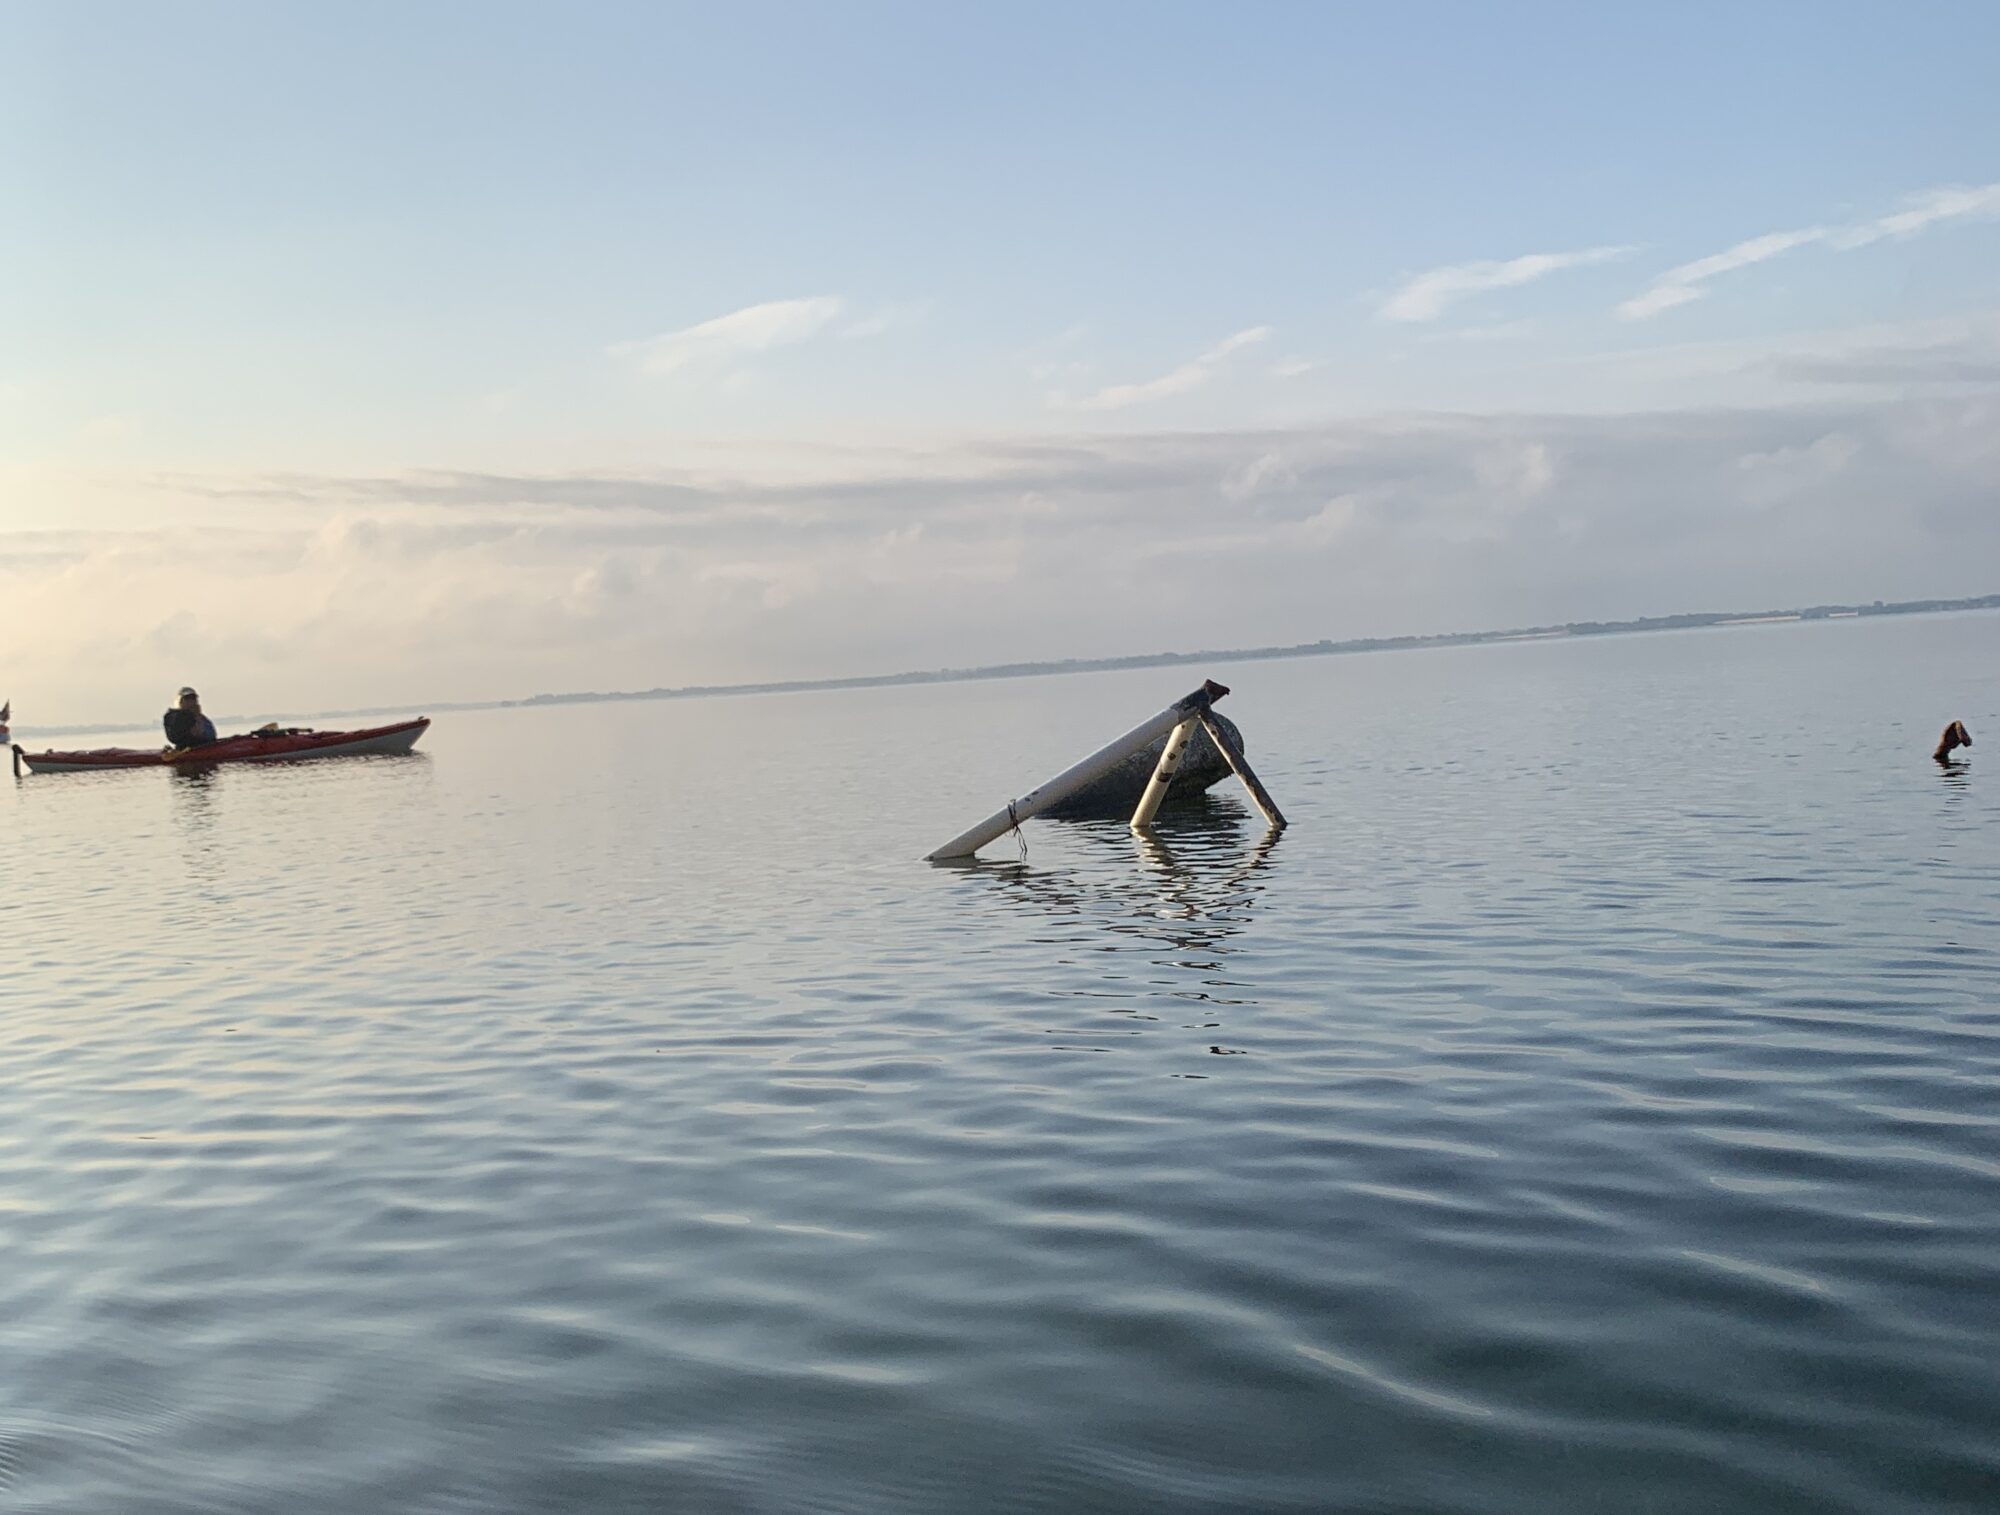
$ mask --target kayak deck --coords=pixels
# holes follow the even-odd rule
[[[170,751],[112,748],[78,751],[30,753],[16,747],[17,759],[34,774],[168,766],[195,767],[230,762],[275,761],[347,756],[408,754],[431,723],[426,717],[382,727],[342,732],[287,732],[234,736],[195,748]]]

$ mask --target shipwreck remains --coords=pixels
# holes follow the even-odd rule
[[[1126,756],[1073,793],[1040,813],[1050,819],[1105,819],[1132,814],[1180,728],[1176,727]],[[1176,802],[1192,797],[1230,777],[1232,771],[1225,755],[1197,722],[1188,736],[1164,798]],[[1240,730],[1226,717],[1211,712],[1213,720],[1242,748],[1243,740]]]
[[[1035,815],[1099,814],[1119,796],[1130,797],[1140,774],[1147,774],[1130,817],[1134,828],[1150,826],[1170,790],[1180,790],[1177,779],[1185,762],[1193,761],[1191,790],[1201,790],[1219,779],[1222,771],[1234,771],[1273,831],[1284,828],[1286,820],[1247,762],[1238,730],[1213,712],[1212,704],[1230,692],[1211,679],[1196,690],[927,855],[929,862],[965,858]],[[1205,764],[1219,758],[1223,769],[1204,779]]]

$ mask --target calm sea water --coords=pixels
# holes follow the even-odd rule
[[[1953,615],[899,690],[447,716],[412,760],[33,778],[6,787],[0,941],[0,1507],[19,1512],[1064,1511],[1974,1511],[2000,1501],[2000,616]],[[961,827],[1211,674],[1237,687],[1227,704],[1293,827],[1273,844],[1234,791],[1137,839],[1119,824],[1034,824],[972,868],[915,861]],[[1951,773],[1926,755],[1952,716],[1981,744]]]

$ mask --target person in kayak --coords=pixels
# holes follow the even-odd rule
[[[215,725],[201,710],[199,696],[192,687],[184,687],[179,692],[177,705],[165,713],[162,723],[171,748],[182,749],[212,744],[218,740]]]

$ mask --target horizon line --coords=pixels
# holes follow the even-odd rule
[[[1822,604],[1797,608],[1678,613],[1616,621],[1576,621],[1515,628],[1386,637],[1370,637],[1241,648],[1077,658],[824,678],[656,687],[647,690],[540,693],[522,698],[367,706],[316,712],[314,718],[468,712],[584,704],[775,694],[967,682],[1178,666],[1204,661],[1254,661],[1491,644],[1585,636],[1638,634],[1730,626],[1756,626],[1875,616],[2000,609],[2000,592],[1977,596],[1884,602]],[[44,736],[76,736],[137,730],[150,723],[100,723],[25,728]],[[211,717],[220,723],[304,719],[297,711]]]

